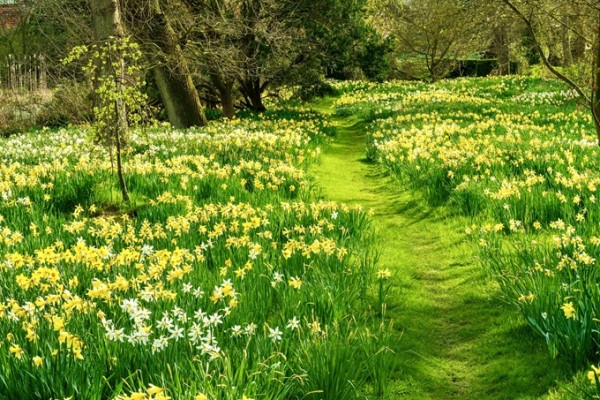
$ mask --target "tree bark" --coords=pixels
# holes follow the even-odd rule
[[[212,82],[218,93],[218,95],[221,105],[223,114],[226,118],[231,119],[235,116],[234,96],[233,89],[233,81],[228,82],[217,72],[212,72],[210,75]]]
[[[222,109],[224,116],[229,119],[233,119],[235,115],[235,110],[233,90],[233,86],[227,86],[224,91],[220,91],[220,94]]]
[[[147,2],[132,2],[129,10],[131,27],[140,41],[147,44],[150,52],[154,54],[153,61],[157,64],[152,70],[170,121],[173,126],[177,128],[206,125],[206,119],[198,93],[191,76],[187,60],[184,55],[175,32],[172,27],[168,18],[163,11],[158,0],[151,0]]]
[[[505,23],[501,22],[493,29],[493,43],[494,51],[496,55],[498,66],[498,74],[502,76],[510,74],[510,63],[509,42],[507,29]]]
[[[571,53],[573,62],[580,62],[584,60],[586,48],[586,42],[585,38],[580,34],[575,35],[571,44]],[[572,7],[574,15],[581,15],[581,4],[573,4]]]
[[[256,77],[247,77],[240,81],[240,89],[246,101],[248,107],[254,111],[261,113],[266,111],[262,98],[262,94],[267,86],[264,84],[261,85],[260,78]]]
[[[569,34],[570,19],[568,13],[564,12],[562,16],[561,33],[562,59],[563,67],[567,67],[573,63],[571,48],[571,44]]]
[[[586,43],[585,39],[580,36],[576,36],[574,40],[574,42],[571,48],[572,52],[572,57],[575,62],[583,61],[585,56]]]
[[[89,5],[92,15],[94,27],[94,33],[96,41],[103,41],[112,36],[120,37],[124,36],[124,32],[121,20],[121,13],[119,0],[89,0]]]
[[[152,72],[162,98],[167,114],[170,123],[176,128],[186,128],[194,126],[203,126],[207,123],[197,90],[194,85],[190,75],[185,75],[178,68],[174,71],[170,69],[168,65],[161,65],[153,68]]]

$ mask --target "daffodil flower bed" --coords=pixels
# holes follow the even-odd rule
[[[482,263],[496,278],[507,301],[515,305],[534,329],[544,337],[552,354],[568,358],[578,368],[598,358],[599,347],[600,293],[597,261],[600,254],[600,210],[597,191],[600,184],[600,147],[587,144],[595,143],[595,132],[590,112],[577,103],[572,92],[557,82],[519,77],[452,80],[432,85],[399,82],[368,86],[340,84],[343,95],[336,103],[338,111],[358,114],[369,121],[367,155],[383,165],[402,181],[420,191],[434,205],[445,204],[458,213],[470,216],[473,222],[466,230],[480,243]]]
[[[117,190],[110,153],[86,139],[85,130],[74,129],[16,136],[3,140],[0,165],[0,398],[155,399],[236,399],[351,398],[363,389],[378,358],[366,320],[369,285],[378,283],[369,251],[369,219],[364,211],[311,198],[304,167],[317,157],[328,123],[313,113],[301,110],[297,119],[268,118],[215,123],[205,128],[183,131],[159,128],[131,135],[124,167],[135,208],[124,212],[117,207]]]

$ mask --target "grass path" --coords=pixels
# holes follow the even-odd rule
[[[398,365],[386,396],[390,399],[519,399],[561,398],[552,394],[556,381],[570,375],[565,367],[550,358],[542,340],[534,336],[515,311],[501,302],[496,289],[477,264],[475,247],[463,233],[467,220],[447,216],[442,209],[433,209],[426,206],[412,193],[386,175],[377,165],[369,164],[365,159],[365,132],[363,123],[352,117],[340,118],[331,116],[337,132],[334,142],[325,148],[320,165],[315,166],[311,172],[324,197],[352,205],[360,205],[374,211],[374,221],[381,250],[380,268],[388,268],[394,273],[393,288],[388,298],[387,318],[393,319]],[[328,99],[315,106],[322,112],[330,112],[332,100]]]

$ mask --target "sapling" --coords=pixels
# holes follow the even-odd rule
[[[146,121],[145,114],[146,95],[141,90],[144,84],[140,61],[142,55],[138,45],[127,37],[110,37],[101,43],[90,46],[78,46],[74,48],[63,62],[68,63],[78,61],[83,61],[81,69],[92,85],[95,98],[95,105],[93,110],[94,120],[91,129],[91,139],[102,144],[109,149],[112,159],[113,149],[116,159],[117,173],[123,202],[129,202],[128,189],[124,178],[122,156],[127,143],[127,137],[130,130],[140,126]]]

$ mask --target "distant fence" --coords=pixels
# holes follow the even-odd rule
[[[0,87],[8,90],[35,91],[43,90],[47,89],[47,64],[43,55],[38,54],[26,55],[22,56],[12,55],[7,56],[0,64]]]

